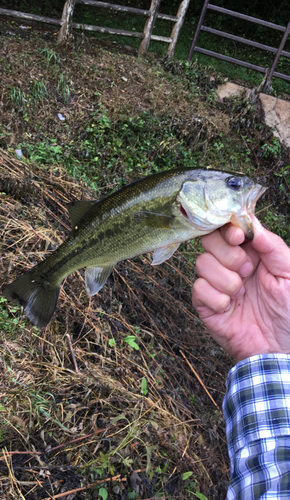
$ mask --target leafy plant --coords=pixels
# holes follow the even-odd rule
[[[128,345],[136,350],[139,350],[139,345],[135,342],[136,338],[134,335],[130,335],[124,338],[124,342],[128,344]]]
[[[134,491],[130,491],[128,492],[126,500],[133,500],[137,498],[138,498],[139,495],[138,494],[136,490],[132,490]]]
[[[6,334],[13,335],[19,326],[19,317],[21,309],[19,306],[8,306],[6,297],[0,297],[0,327]],[[25,323],[21,323],[21,328],[25,328]]]
[[[263,151],[263,156],[267,159],[270,155],[277,156],[281,155],[281,144],[278,138],[273,137],[272,140],[272,144],[270,143],[265,143],[261,148]]]
[[[197,486],[195,481],[188,481],[185,487],[185,491],[186,491],[191,495],[193,495],[201,500],[208,500],[206,496],[196,490]],[[193,474],[193,472],[191,471],[189,471],[182,474],[182,479],[183,481],[187,481]]]
[[[27,150],[30,160],[36,163],[47,164],[52,164],[56,163],[62,159],[63,159],[63,154],[62,149],[57,143],[56,139],[52,139],[48,142],[42,142],[35,144],[26,143],[22,143],[21,146]]]
[[[98,491],[100,497],[101,495],[102,499],[103,500],[107,500],[108,496],[108,491],[103,487],[101,487]]]
[[[141,393],[145,396],[146,396],[148,392],[147,385],[147,381],[145,377],[143,377],[141,383]]]
[[[182,480],[184,481],[188,479],[188,478],[192,476],[193,472],[192,471],[188,471],[188,472],[182,474]]]

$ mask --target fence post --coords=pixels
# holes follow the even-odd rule
[[[172,30],[171,35],[172,42],[170,43],[167,51],[167,55],[171,58],[174,54],[176,46],[180,31],[184,22],[184,20],[190,1],[191,0],[183,0],[180,5],[177,14],[178,20],[175,24]]]
[[[290,22],[288,22],[286,29],[284,33],[278,49],[276,53],[275,57],[266,80],[264,87],[271,81],[274,71],[282,52],[287,39],[290,32]]]
[[[62,25],[60,30],[58,34],[57,43],[57,45],[63,44],[67,41],[69,34],[70,25],[72,18],[73,13],[76,0],[67,0],[64,6],[61,21],[62,21]]]
[[[204,4],[199,21],[196,29],[192,43],[190,49],[188,56],[187,61],[190,61],[192,59],[193,53],[197,43],[198,38],[200,31],[206,12],[209,2],[209,0],[205,0]]]
[[[139,55],[143,55],[147,52],[149,45],[156,18],[157,16],[161,0],[153,0],[151,1],[150,10],[150,15],[145,24],[144,31],[143,30],[144,36],[144,37],[141,43],[138,51]]]

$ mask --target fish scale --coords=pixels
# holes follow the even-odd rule
[[[266,189],[244,175],[209,168],[177,169],[151,175],[130,184],[100,201],[80,201],[67,204],[72,224],[72,230],[69,238],[43,261],[7,286],[3,292],[5,297],[15,303],[23,306],[25,312],[32,322],[39,327],[47,326],[55,309],[61,283],[66,276],[82,267],[86,267],[86,287],[89,294],[94,295],[99,292],[116,264],[121,261],[148,252],[154,251],[152,265],[157,265],[170,258],[181,242],[209,233],[231,221],[243,229],[248,240],[253,237],[250,214],[254,212],[256,202]]]

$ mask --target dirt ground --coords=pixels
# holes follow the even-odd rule
[[[233,361],[210,337],[191,306],[191,284],[196,277],[194,263],[201,250],[199,241],[185,243],[169,261],[156,268],[150,266],[151,256],[145,255],[119,264],[99,294],[90,299],[85,290],[83,269],[69,276],[62,287],[56,312],[50,324],[43,330],[36,329],[17,308],[0,299],[0,382],[1,498],[33,500],[51,498],[76,499],[110,498],[118,500],[159,498],[178,499],[194,498],[220,500],[226,496],[229,465],[221,406],[225,390],[225,379]],[[151,53],[142,60],[128,49],[76,37],[66,48],[55,50],[55,32],[35,26],[24,29],[17,23],[3,22],[1,26],[0,55],[1,100],[0,167],[1,285],[5,285],[22,272],[41,260],[69,234],[70,223],[64,203],[76,199],[93,199],[107,194],[120,185],[150,172],[150,165],[163,150],[153,152],[145,169],[129,170],[117,150],[113,168],[106,167],[109,158],[114,158],[111,147],[107,153],[109,133],[104,117],[110,117],[111,128],[117,128],[120,118],[151,111],[160,117],[159,134],[165,116],[171,116],[172,127],[194,151],[199,148],[208,161],[215,157],[217,163],[224,161],[218,148],[209,149],[219,138],[233,135],[233,117],[226,107],[222,111],[205,97],[193,98],[190,90],[178,76],[178,68],[169,75]],[[77,179],[70,174],[63,158],[57,161],[58,149],[52,149],[54,156],[44,158],[45,167],[29,158],[30,148],[51,137],[57,138],[53,146],[66,148],[70,159],[90,154],[89,145],[83,144],[92,125],[87,116],[101,104],[106,113],[98,123],[103,126],[101,168],[97,178],[99,193],[80,173]],[[264,171],[261,166],[255,173],[268,182],[274,167]],[[251,154],[257,157],[262,145],[253,131],[253,141],[256,145]],[[210,93],[211,79],[205,76],[199,85],[209,85],[206,95]],[[16,158],[15,151],[20,143],[24,157]],[[280,187],[274,179],[272,198]],[[166,146],[165,155],[173,149],[173,143]],[[280,162],[285,163],[285,152],[280,154]],[[271,161],[277,167],[277,161],[272,154]]]

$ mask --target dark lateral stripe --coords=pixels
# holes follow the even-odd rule
[[[124,229],[129,227],[128,221],[129,217],[125,219],[124,224],[116,223],[114,226],[103,231],[99,231],[95,237],[89,236],[90,230],[85,232],[83,238],[79,237],[81,240],[69,253],[66,253],[66,248],[70,241],[70,238],[63,243],[59,248],[44,261],[46,269],[42,275],[43,277],[48,279],[53,274],[55,274],[71,261],[75,260],[78,255],[80,259],[79,266],[74,269],[77,269],[83,267],[87,264],[82,262],[82,255],[91,248],[97,245],[100,245],[104,239],[111,239],[124,232]],[[53,261],[57,258],[56,262]]]

